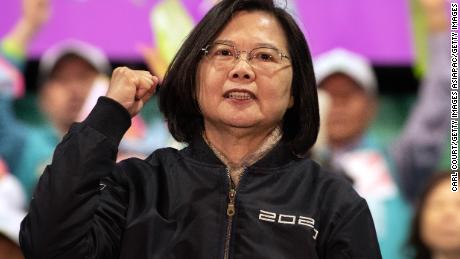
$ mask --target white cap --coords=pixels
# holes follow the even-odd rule
[[[336,73],[341,73],[347,75],[352,79],[368,93],[371,95],[376,95],[378,91],[377,86],[377,80],[370,61],[364,57],[360,55],[341,48],[336,48],[317,57],[314,62],[314,67],[316,79],[318,85],[326,78]]]
[[[53,46],[46,51],[42,56],[40,60],[39,69],[40,79],[45,80],[54,69],[56,65],[64,56],[69,54],[73,54],[81,58],[86,61],[91,65],[99,72],[105,74],[109,74],[111,70],[111,66],[109,61],[107,57],[102,50],[94,46],[84,42],[72,39],[70,40],[63,41]]]
[[[22,188],[20,184],[14,176],[10,174],[0,174],[0,234],[2,234],[14,242],[19,245],[19,236],[20,226],[21,222],[26,215],[24,208],[25,199],[25,195]]]

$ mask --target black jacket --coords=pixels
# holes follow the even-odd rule
[[[235,214],[231,217],[227,216],[229,200],[229,178],[225,167],[201,138],[197,137],[190,146],[180,151],[169,148],[157,150],[145,160],[129,159],[116,165],[115,160],[119,141],[130,124],[129,114],[120,105],[107,98],[100,98],[95,108],[84,122],[74,125],[58,146],[53,157],[52,164],[47,167],[41,178],[32,200],[29,213],[21,224],[20,243],[26,258],[85,258],[162,259],[177,258],[222,259],[228,245],[229,258],[268,259],[326,258],[330,259],[353,258],[381,259],[373,223],[367,204],[352,188],[347,182],[325,172],[312,160],[295,158],[282,141],[267,155],[244,172],[234,198]]]

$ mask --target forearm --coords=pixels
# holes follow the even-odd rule
[[[21,15],[20,17],[7,35],[3,36],[0,51],[2,55],[8,59],[20,69],[22,69],[25,57],[25,54],[32,40],[48,20],[50,15],[51,4],[49,0],[21,0]]]
[[[40,180],[31,202],[29,214],[22,223],[20,239],[22,248],[26,255],[32,258],[87,258],[112,257],[116,255],[113,244],[119,241],[124,222],[124,215],[123,211],[125,206],[124,191],[117,181],[121,181],[118,177],[122,177],[115,164],[118,143],[129,125],[130,120],[129,115],[123,116],[114,104],[107,100],[100,100],[89,116],[83,123],[74,125],[58,146],[54,154],[52,163],[46,169]],[[101,181],[110,182],[107,188],[100,188]]]
[[[392,148],[392,153],[399,174],[401,186],[407,197],[411,200],[415,198],[426,180],[435,170],[441,155],[443,145],[449,131],[449,114],[450,108],[448,100],[450,97],[449,51],[449,37],[447,33],[441,33],[437,32],[432,34],[429,40],[429,64],[426,77],[422,80],[418,98],[400,137],[395,143]]]
[[[25,61],[25,55],[31,41],[35,35],[38,29],[36,26],[24,19],[20,19],[14,26],[8,34],[3,37],[1,42],[0,51],[1,55],[18,68],[18,69],[23,70]]]

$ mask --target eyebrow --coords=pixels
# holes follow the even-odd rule
[[[268,43],[256,43],[256,48],[261,47],[265,47],[274,49],[279,50],[281,49],[272,44]],[[234,46],[236,45],[234,41],[228,40],[217,40],[213,43],[220,43],[229,45]]]

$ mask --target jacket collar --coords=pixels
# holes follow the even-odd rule
[[[265,168],[270,168],[279,167],[284,165],[294,160],[299,160],[291,151],[284,139],[281,139],[275,147],[263,157],[253,165],[250,167]],[[196,135],[191,142],[189,146],[185,148],[182,152],[187,156],[195,160],[209,164],[221,166],[225,166],[219,158],[215,154],[205,141],[201,135]]]

